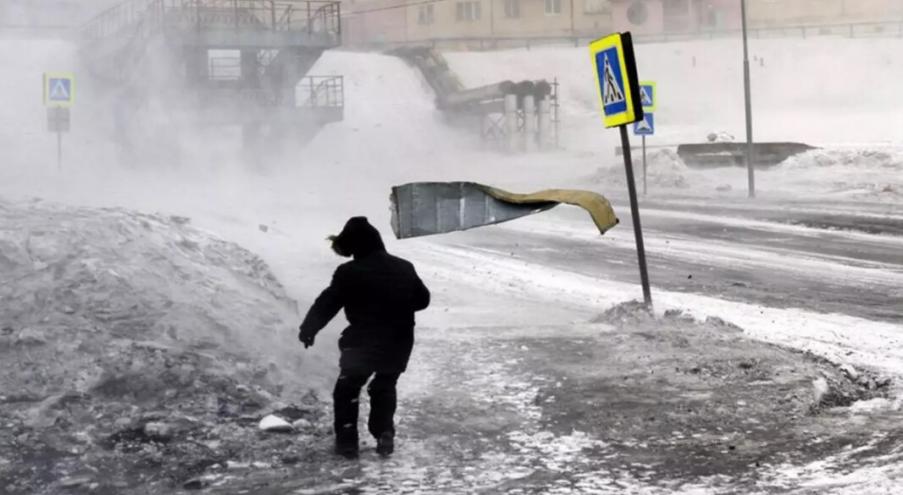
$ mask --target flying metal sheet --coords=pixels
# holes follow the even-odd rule
[[[562,203],[580,206],[590,213],[599,231],[603,233],[618,223],[611,205],[603,196],[587,191],[563,190],[549,190],[531,194],[516,194],[480,184],[468,182],[433,183],[413,183],[394,187],[391,194],[392,210],[392,227],[396,237],[400,239],[460,231],[507,221],[548,210]]]

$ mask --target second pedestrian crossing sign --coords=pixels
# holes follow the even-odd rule
[[[628,124],[642,119],[644,106],[640,101],[641,94],[637,77],[636,65],[630,33],[616,33],[590,43],[590,48],[597,81],[605,126],[609,128]]]
[[[44,86],[44,102],[47,107],[70,107],[74,104],[75,90],[74,75],[70,73],[64,73],[56,72],[54,73],[45,73],[43,78]]]
[[[654,114],[648,112],[644,114],[643,119],[638,121],[634,123],[634,134],[638,136],[651,136],[655,134],[655,125]]]
[[[657,102],[657,83],[650,81],[643,81],[639,83],[640,89],[640,100],[641,100],[644,112],[652,112],[656,110]]]

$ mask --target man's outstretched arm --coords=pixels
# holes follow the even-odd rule
[[[331,283],[317,298],[305,317],[300,327],[299,340],[304,344],[306,348],[312,346],[317,333],[325,327],[336,315],[341,310],[345,303],[340,277],[340,270],[336,270]]]

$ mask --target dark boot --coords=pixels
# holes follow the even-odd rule
[[[394,451],[394,416],[397,401],[396,386],[399,374],[387,374],[377,373],[368,387],[371,409],[367,428],[377,441],[377,452],[383,456],[391,455]]]
[[[344,457],[351,459],[357,458],[359,446],[358,432],[357,427],[359,411],[359,397],[361,389],[368,379],[366,375],[355,375],[342,372],[336,383],[333,396],[334,400],[334,429],[336,441],[336,453]]]
[[[376,450],[379,455],[383,457],[387,457],[391,455],[394,451],[394,434],[390,432],[386,431],[380,435],[380,436],[377,440],[377,445]]]
[[[336,445],[335,452],[336,454],[350,460],[358,459],[359,455],[359,448],[357,442],[353,444],[345,444],[337,442]]]

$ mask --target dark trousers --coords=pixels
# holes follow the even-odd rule
[[[359,398],[361,390],[371,374],[357,374],[343,370],[336,383],[333,396],[334,400],[334,427],[337,445],[350,445],[357,446],[358,440],[357,426],[359,414]],[[383,432],[391,432],[394,436],[394,415],[396,408],[396,383],[401,373],[376,373],[368,388],[371,409],[368,424],[368,430],[377,439]]]

